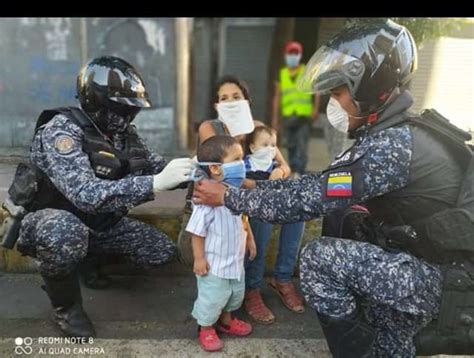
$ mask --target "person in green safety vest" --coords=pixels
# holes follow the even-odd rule
[[[302,46],[299,42],[291,41],[286,44],[285,49],[285,58],[286,66],[280,70],[278,82],[275,83],[272,112],[272,127],[279,132],[282,128],[286,137],[286,145],[288,149],[289,163],[292,171],[297,176],[305,173],[307,162],[307,152],[311,126],[317,120],[319,105],[319,96],[303,92],[297,89],[296,84],[298,80],[302,75],[305,69],[305,65],[300,63],[303,50]],[[280,114],[282,118],[281,124],[279,120]]]

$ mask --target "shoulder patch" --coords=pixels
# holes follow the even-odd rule
[[[61,135],[57,137],[55,141],[55,145],[54,145],[57,152],[63,155],[71,153],[74,149],[75,143],[73,138],[67,135]]]
[[[326,197],[352,197],[352,176],[351,172],[341,171],[342,172],[329,173],[327,181]]]

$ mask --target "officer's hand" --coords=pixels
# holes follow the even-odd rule
[[[220,206],[224,205],[224,195],[227,188],[224,184],[206,179],[195,182],[193,197],[193,203],[198,204],[213,206]]]
[[[178,158],[169,162],[167,166],[158,174],[154,176],[153,185],[153,191],[156,192],[160,191],[167,190],[174,188],[181,183],[191,180],[191,174],[192,170],[196,167],[197,163],[190,158]]]

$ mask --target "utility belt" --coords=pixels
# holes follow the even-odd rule
[[[472,260],[474,256],[474,217],[470,211],[460,208],[450,208],[437,213],[426,219],[417,221],[410,225],[391,226],[375,222],[368,211],[352,207],[344,213],[337,213],[341,218],[339,222],[340,231],[332,234],[334,236],[373,243],[389,251],[404,251],[433,264],[449,264],[454,260],[460,262],[466,260]]]
[[[368,241],[378,245],[388,250],[398,250],[405,251],[428,262],[438,264],[449,264],[452,260],[461,261],[468,260],[474,258],[474,219],[469,211],[458,208],[452,208],[435,214],[429,218],[421,221],[416,222],[412,225],[389,226],[369,224],[366,229]]]

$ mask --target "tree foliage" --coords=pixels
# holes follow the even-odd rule
[[[443,36],[448,36],[454,32],[460,30],[461,26],[465,23],[465,19],[455,18],[426,18],[428,17],[420,18],[395,17],[393,18],[348,18],[346,23],[351,24],[358,22],[376,22],[383,21],[390,19],[401,25],[405,26],[411,33],[418,47],[424,42],[431,39]]]

